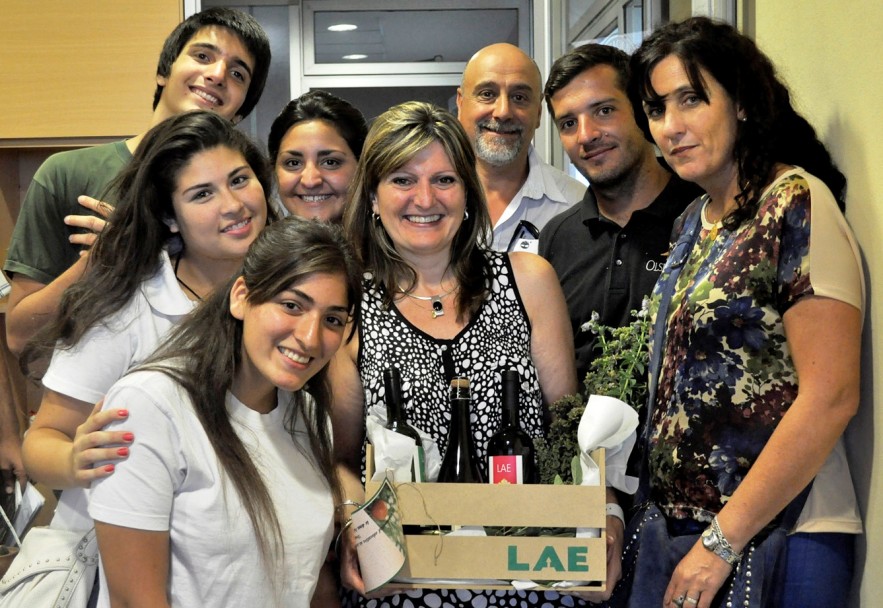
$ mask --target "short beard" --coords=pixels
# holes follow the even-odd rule
[[[616,189],[626,184],[634,183],[641,174],[642,156],[631,156],[624,159],[623,163],[600,174],[589,175],[588,171],[584,171],[579,167],[577,167],[580,172],[589,182],[592,188],[600,191]]]
[[[491,119],[478,122],[476,126],[477,131],[473,142],[477,157],[488,164],[495,166],[503,166],[511,164],[518,156],[524,147],[523,128],[514,129],[509,132],[516,132],[520,135],[513,143],[499,142],[493,141],[499,136],[495,133],[481,130],[488,128],[495,130],[500,130],[500,123]]]

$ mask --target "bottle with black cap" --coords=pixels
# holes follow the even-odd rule
[[[485,483],[485,477],[481,470],[475,450],[474,442],[470,426],[470,415],[471,395],[469,378],[457,377],[452,379],[450,386],[449,397],[451,408],[452,423],[438,479],[439,482],[469,483]]]
[[[392,431],[408,437],[414,441],[415,445],[411,471],[411,481],[421,482],[425,480],[425,456],[420,435],[416,429],[408,423],[405,415],[400,373],[397,368],[389,367],[383,373],[385,392],[385,401],[387,408],[387,421],[386,428]]]
[[[520,376],[516,369],[502,371],[502,426],[488,441],[488,472],[489,482],[493,484],[504,483],[538,483],[538,474],[532,438],[520,427],[519,415],[520,395]]]

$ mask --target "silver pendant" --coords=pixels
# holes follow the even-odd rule
[[[432,312],[432,318],[434,319],[444,315],[444,311],[443,304],[439,296],[433,296],[431,300]]]

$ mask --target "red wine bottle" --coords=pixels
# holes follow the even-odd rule
[[[488,472],[489,482],[493,484],[506,483],[539,483],[533,442],[530,436],[521,429],[519,419],[520,391],[520,376],[516,370],[504,370],[502,374],[502,426],[490,439],[488,445]]]
[[[475,453],[475,447],[470,425],[470,413],[471,397],[469,379],[460,377],[452,380],[450,385],[449,398],[451,409],[452,423],[438,478],[438,482],[473,483],[484,483],[485,479]]]
[[[407,423],[402,393],[400,372],[397,368],[391,367],[384,370],[383,374],[385,390],[385,400],[387,408],[387,429],[410,438],[415,443],[411,469],[411,481],[421,482],[425,480],[425,455],[421,438],[417,430]]]

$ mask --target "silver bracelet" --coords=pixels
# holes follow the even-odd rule
[[[741,557],[741,554],[735,551],[732,546],[726,538],[723,533],[719,525],[718,517],[716,515],[712,520],[711,525],[714,531],[717,535],[721,546],[738,556]]]
[[[742,558],[742,554],[735,551],[732,546],[723,534],[716,515],[710,525],[701,535],[701,542],[704,548],[718,556],[732,566],[738,565]]]
[[[350,518],[343,524],[334,542],[333,547],[334,554],[336,558],[340,559],[340,544],[343,536],[346,532],[346,530],[354,524],[351,518]]]
[[[361,504],[355,501],[351,500],[345,500],[335,506],[335,511],[339,510],[347,506],[353,506],[358,508],[362,506]]]

